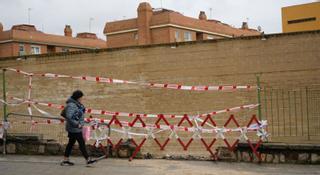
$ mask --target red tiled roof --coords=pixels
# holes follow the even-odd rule
[[[133,29],[137,28],[137,18],[132,19],[122,20],[120,21],[108,22],[105,24],[104,33],[117,32],[115,31],[126,30]]]
[[[40,31],[34,30],[25,29],[25,30],[20,27],[12,26],[14,27],[10,30],[2,32],[0,36],[0,40],[16,41],[25,42],[37,43],[41,43],[49,45],[55,45],[72,47],[87,48],[106,48],[107,46],[106,41],[105,41],[101,39],[81,38],[68,37],[64,36],[49,34],[44,33]]]
[[[152,18],[151,22],[151,26],[161,25],[166,24],[172,24],[190,28],[200,30],[227,35],[234,36],[241,36],[258,35],[262,34],[259,31],[251,29],[241,29],[235,28],[229,25],[221,23],[220,21],[214,20],[201,20],[185,16],[177,12],[169,10],[165,10],[159,11],[154,12]],[[106,23],[104,30],[105,34],[124,30],[137,29],[137,18],[133,19],[123,20],[119,21],[111,22]]]
[[[183,16],[182,14],[175,12],[171,12],[170,15],[169,20],[170,18],[170,23],[178,25],[187,27],[194,28],[211,32],[233,36],[239,36],[256,35],[260,35],[260,32],[250,29],[241,29],[235,28],[229,25],[216,21],[201,20],[189,17]]]

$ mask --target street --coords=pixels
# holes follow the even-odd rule
[[[2,175],[19,175],[23,174],[42,175],[66,175],[68,174],[85,175],[89,174],[96,175],[114,174],[119,175],[141,175],[142,173],[145,175],[190,175],[194,174],[201,175],[216,175],[220,174],[237,175],[242,175],[246,174],[251,175],[271,175],[280,174],[284,175],[301,174],[307,175],[312,174],[320,174],[320,165],[306,165],[284,164],[262,164],[262,165],[251,163],[236,163],[222,162],[200,161],[180,161],[156,159],[152,160],[134,160],[130,162],[126,159],[110,159],[102,160],[90,167],[86,166],[82,157],[72,157],[71,160],[76,164],[73,166],[67,166],[61,167],[59,164],[61,157],[51,156],[29,156],[8,155],[0,157],[0,171]]]

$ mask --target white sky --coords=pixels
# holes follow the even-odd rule
[[[136,17],[138,4],[145,1],[150,2],[153,8],[159,8],[161,7],[177,11],[187,16],[198,18],[199,11],[206,11],[208,18],[212,18],[240,28],[242,22],[248,19],[250,28],[256,28],[260,25],[266,33],[276,33],[281,32],[281,7],[312,2],[315,0],[161,0],[145,0],[57,0],[0,0],[0,21],[4,26],[4,30],[9,30],[11,26],[17,24],[28,23],[28,8],[31,8],[30,14],[31,24],[36,25],[37,29],[49,33],[63,35],[64,26],[68,23],[72,27],[74,37],[76,33],[89,31],[89,24],[90,18],[94,18],[91,22],[91,32],[96,33],[100,38],[105,39],[103,33],[103,29],[106,22]],[[209,12],[212,7],[212,13]]]

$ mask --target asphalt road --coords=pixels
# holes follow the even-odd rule
[[[9,155],[5,156],[0,156],[0,175],[25,175],[29,174],[36,175],[105,175],[166,175],[223,175],[221,174],[230,175],[274,175],[279,174],[284,175],[305,174],[303,175],[316,174],[320,175],[320,165],[305,165],[283,164],[264,164],[260,165],[252,163],[234,163],[222,162],[200,161],[189,161],[159,160],[134,160],[130,162],[126,159],[108,159],[102,160],[90,167],[86,167],[83,157],[72,157],[71,160],[76,164],[73,166],[60,166],[59,163],[62,157],[46,156],[30,156]]]

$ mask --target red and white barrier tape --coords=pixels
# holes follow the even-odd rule
[[[253,109],[259,106],[259,104],[250,104],[248,105],[244,105],[236,107],[215,111],[209,113],[197,115],[196,116],[192,115],[184,114],[185,115],[165,114],[144,114],[136,113],[120,112],[116,112],[105,110],[89,109],[91,108],[86,109],[86,113],[88,114],[101,115],[113,116],[114,115],[124,117],[132,117],[139,116],[143,118],[162,118],[160,117],[167,118],[182,118],[187,117],[191,119],[197,116],[201,117],[209,115],[214,115],[229,112],[236,112],[240,110],[251,109]],[[37,105],[45,106],[62,110],[64,107],[64,105],[55,104],[53,103],[49,103],[39,102],[31,100],[23,99],[15,97],[9,97],[12,99],[20,101]]]
[[[135,116],[135,118],[132,122],[120,121],[118,120],[116,115],[114,115],[111,120],[94,118],[87,118],[84,120],[92,126],[98,126],[99,129],[100,124],[106,124],[110,126],[112,124],[121,126],[121,130],[113,128],[111,130],[122,134],[121,138],[115,146],[117,147],[122,141],[122,140],[126,138],[130,139],[132,143],[136,145],[137,147],[130,159],[131,161],[136,154],[143,145],[147,139],[153,139],[157,143],[162,151],[166,146],[170,140],[175,139],[180,143],[184,150],[187,150],[191,143],[196,139],[200,139],[203,144],[213,157],[216,155],[213,153],[211,148],[218,139],[222,139],[230,151],[233,151],[241,139],[249,143],[250,146],[255,155],[261,160],[260,154],[257,150],[260,145],[268,136],[268,134],[265,129],[267,126],[267,121],[258,121],[255,114],[245,128],[240,126],[234,116],[232,114],[222,128],[217,127],[211,115],[208,115],[206,119],[202,121],[201,127],[197,122],[200,116],[192,119],[195,123],[196,126],[191,128],[181,126],[181,123],[185,120],[191,123],[191,126],[194,126],[188,118],[182,118],[178,125],[161,125],[157,124],[159,120],[154,124],[146,124],[139,116]],[[95,131],[89,138],[96,141],[95,146],[100,147],[103,140],[107,140],[107,142],[114,146],[114,143],[112,143],[111,139],[106,133],[106,127],[104,131],[100,131],[98,135]],[[38,124],[64,123],[64,119],[54,121],[49,119],[44,122],[31,120],[31,131]],[[229,132],[238,132],[241,134],[232,145],[224,135]],[[157,134],[164,131],[169,131],[170,134],[164,143],[160,143],[155,134]],[[186,142],[181,139],[177,133],[178,131],[191,132],[193,133],[192,137]],[[255,132],[259,139],[257,144],[253,145],[249,138],[247,134],[249,132]],[[212,134],[215,133],[215,136],[210,144],[201,135],[206,133]],[[146,129],[146,133],[139,133],[131,132],[130,129],[134,127],[138,127]],[[203,125],[208,123],[206,122],[211,122],[213,125],[213,129],[208,129],[202,128]],[[143,137],[142,141],[138,144],[131,136],[139,136]],[[237,128],[226,128],[232,120],[236,124]],[[48,115],[49,113],[41,110],[32,104],[40,113]],[[159,129],[158,132],[154,130]],[[162,119],[166,121],[163,117]],[[29,100],[29,104],[31,103]],[[140,122],[136,121],[140,120]],[[252,122],[256,122],[255,124]]]
[[[90,76],[74,76],[57,74],[49,73],[42,73],[44,74],[36,73],[29,73],[18,69],[10,68],[6,68],[6,70],[12,71],[28,76],[40,76],[50,78],[69,78],[81,80],[98,82],[102,83],[119,84],[134,84],[144,86],[157,88],[172,89],[178,90],[197,91],[214,91],[235,90],[239,90],[244,89],[248,90],[257,88],[256,86],[244,85],[230,85],[210,86],[206,85],[194,86],[190,86],[178,84],[160,83],[144,83],[133,81],[122,80],[110,78],[101,77],[97,76],[96,77]]]
[[[112,122],[114,122],[118,124],[123,130],[125,126],[126,127],[134,127],[150,129],[160,129],[165,130],[178,131],[195,132],[201,130],[201,132],[206,133],[219,133],[219,131],[224,132],[240,132],[241,128],[240,127],[231,129],[225,128],[219,128],[215,126],[209,125],[214,129],[207,129],[201,127],[204,125],[200,126],[198,125],[197,120],[206,125],[209,120],[207,118],[211,117],[209,114],[205,120],[202,120],[198,118],[201,116],[196,116],[191,120],[195,122],[196,126],[197,127],[188,127],[180,126],[184,118],[180,121],[178,125],[171,125],[167,123],[167,125],[160,125],[156,123],[157,124],[147,124],[143,122],[143,120],[139,123],[137,119],[141,119],[139,116],[136,116],[136,119],[132,122],[121,121],[116,118],[118,116],[114,115],[113,114],[113,118],[111,120],[105,119],[91,118],[87,118],[84,120],[88,123],[101,124],[112,124]],[[36,103],[31,102],[32,105],[37,111],[46,116],[52,117],[56,117],[47,112],[40,109],[34,105]],[[255,125],[253,129],[252,127],[254,126],[248,126],[248,131],[255,131],[260,127],[266,127],[266,121],[260,121],[261,125],[262,126],[257,126]],[[38,122],[32,122],[33,126],[35,124],[46,124],[57,123],[57,121],[55,120],[44,120],[46,121]],[[58,123],[62,123],[65,121],[61,118]],[[232,115],[229,120],[228,122],[232,119],[234,119],[233,115]],[[190,119],[189,122],[191,122]],[[60,105],[55,105],[58,106]]]
[[[206,129],[202,127],[208,120],[202,121],[200,122],[204,123],[200,126],[198,125],[197,120],[199,118],[195,118],[192,120],[196,123],[196,127],[188,127],[180,126],[181,122],[177,125],[167,125],[151,124],[147,124],[143,122],[145,121],[139,120],[142,122],[135,122],[138,120],[134,120],[134,122],[121,121],[116,118],[115,114],[111,120],[106,119],[92,118],[85,118],[85,122],[86,122],[92,125],[97,124],[105,124],[109,125],[113,123],[113,122],[117,125],[118,125],[124,130],[126,129],[123,127],[131,127],[144,128],[148,130],[158,129],[165,130],[170,130],[173,132],[178,131],[193,132],[197,132],[201,131],[201,133],[220,133],[220,135],[227,132],[242,132],[243,128],[240,128],[233,115],[231,115],[229,119],[223,128],[219,128],[215,126],[211,126],[214,128],[212,129]],[[256,131],[260,128],[264,128],[268,125],[266,121],[258,121],[259,125],[256,124],[252,125],[251,124],[247,126],[246,130],[247,132]],[[63,123],[65,121],[61,118],[58,123],[57,121],[58,120],[49,120],[51,119],[40,122],[35,122],[37,123],[32,122],[32,124],[44,124],[59,123]],[[51,117],[56,117],[44,111],[38,108],[33,104],[31,105],[35,107],[36,111],[37,110],[44,115]],[[234,121],[238,127],[236,128],[225,128],[231,120],[235,120]],[[210,117],[212,116],[208,116],[206,117]],[[252,122],[251,120],[250,123]],[[140,133],[135,133],[138,134]]]
[[[29,102],[31,99],[32,84],[32,76],[29,76],[28,87],[28,95],[27,98]],[[28,111],[29,115],[32,115],[32,112],[31,105],[32,104],[28,103]]]
[[[179,141],[184,150],[187,150],[194,139],[199,138],[213,157],[215,156],[211,149],[216,140],[220,138],[224,141],[228,148],[232,151],[240,140],[246,140],[250,146],[255,155],[261,160],[260,155],[257,150],[263,139],[267,139],[268,135],[265,129],[267,125],[267,121],[258,121],[255,114],[245,128],[240,126],[232,114],[222,128],[217,127],[215,122],[212,118],[213,115],[226,112],[247,109],[251,109],[260,105],[256,104],[249,104],[251,105],[246,105],[194,116],[190,116],[186,114],[182,115],[144,114],[140,114],[120,112],[114,112],[102,110],[87,109],[85,113],[112,116],[112,120],[92,118],[87,118],[84,120],[92,126],[98,126],[101,124],[106,124],[110,126],[112,124],[121,126],[121,130],[110,128],[114,131],[123,134],[123,138],[129,138],[133,135],[146,137],[138,144],[132,139],[132,141],[137,147],[129,160],[132,160],[148,138],[152,138],[159,146],[162,151],[172,138],[174,138]],[[100,77],[82,76],[72,76],[47,73],[43,74],[37,74],[21,71],[17,69],[8,68],[7,70],[13,71],[25,75],[29,77],[29,84],[27,100],[13,97],[12,99],[18,100],[22,103],[27,103],[29,114],[32,116],[31,105],[42,114],[48,116],[52,115],[38,108],[35,104],[59,109],[63,109],[65,106],[49,103],[44,103],[33,101],[31,100],[32,76],[40,76],[50,78],[68,78],[105,83],[134,84],[151,87],[171,89],[195,91],[218,91],[227,90],[250,89],[257,88],[254,86],[188,86],[176,84],[145,83]],[[38,124],[64,123],[64,119],[56,120],[49,119],[45,121],[31,121],[31,130]],[[241,132],[239,137],[231,146],[224,134],[229,132]],[[164,131],[170,131],[170,134],[165,142],[162,145],[154,135]],[[179,138],[178,131],[193,132],[193,134],[189,141],[185,143]],[[257,132],[257,136],[259,137],[259,141],[254,147],[246,134],[249,132]],[[217,134],[209,145],[201,135],[202,133]],[[101,139],[107,141],[112,144],[110,139],[105,133],[102,138],[95,135],[96,145],[101,146]],[[154,124],[146,124],[141,117],[145,118],[148,117],[159,118]],[[130,128],[145,128],[148,133],[138,133],[130,132]],[[118,121],[117,116],[134,117],[133,122],[122,121]],[[181,119],[178,125],[170,125],[167,119],[169,118],[179,118]],[[236,124],[237,128],[226,128],[232,120]],[[192,127],[185,127],[180,125],[186,121]],[[17,105],[1,100],[0,102],[11,105]],[[159,125],[160,120],[164,121],[167,125]],[[211,129],[203,128],[204,124],[213,128]],[[117,144],[121,144],[122,137]],[[204,120],[200,119],[202,117],[206,117]],[[197,123],[201,121],[201,126]],[[257,122],[254,125],[253,122]],[[5,127],[0,127],[0,129]]]
[[[210,133],[208,134],[216,133],[217,137],[225,139],[224,133],[235,132],[241,132],[241,138],[247,139],[246,133],[251,132],[257,132],[258,137],[267,137],[267,133],[264,129],[267,125],[267,121],[258,121],[255,116],[253,116],[246,128],[245,126],[242,129],[232,114],[222,129],[215,126],[212,126],[213,129],[209,129],[203,128],[204,124],[208,124],[206,123],[213,120],[207,120],[212,117],[209,114],[204,121],[200,119],[201,127],[197,122],[199,116],[193,119],[195,123],[196,127],[186,127],[180,126],[184,118],[180,121],[178,125],[172,125],[146,124],[141,118],[137,116],[133,122],[121,121],[116,118],[118,117],[114,115],[111,120],[106,119],[92,118],[86,118],[85,122],[90,124],[92,126],[98,126],[101,124],[109,125],[114,124],[119,126],[123,130],[118,130],[113,128],[113,130],[119,133],[123,133],[125,138],[132,138],[131,135],[140,136],[147,136],[156,139],[154,134],[159,133],[163,131],[170,131],[171,133],[169,137],[170,139],[173,137],[180,139],[176,132],[182,131],[183,132],[194,132],[192,138],[198,138],[202,139],[201,133]],[[130,128],[145,128],[148,134],[142,133],[138,133],[130,132]],[[33,104],[34,108],[44,115],[51,117],[55,117],[54,116],[38,108]],[[238,128],[226,128],[226,127],[232,119],[235,123]],[[39,123],[45,124],[52,124],[51,120],[47,120],[44,122]],[[35,125],[40,122],[36,122],[32,121],[32,130]],[[60,119],[58,123],[62,123],[65,121]],[[255,124],[251,124],[254,119],[257,123]],[[160,129],[160,131],[153,132],[156,129]],[[140,118],[140,122],[136,121]],[[190,125],[194,126],[193,124]]]
[[[221,127],[223,128],[216,127],[213,129],[207,129],[200,127],[186,127],[174,125],[166,126],[168,125],[162,125],[148,124],[144,125],[141,123],[137,123],[133,125],[132,126],[130,122],[123,121],[119,121],[114,125],[118,125],[123,129],[124,127],[131,128],[146,128],[144,129],[149,130],[160,129],[162,133],[162,131],[170,130],[176,132],[191,132],[212,133],[221,134],[225,133],[236,132],[243,132],[244,129],[246,132],[257,132],[258,129],[264,128],[268,125],[266,121],[262,121],[258,122],[261,124],[251,124],[250,126],[241,128],[242,127],[233,128],[229,128]],[[66,121],[65,120],[61,118],[62,119],[47,119],[37,120],[18,121],[20,122],[14,121],[10,122],[11,124],[15,123],[28,124],[35,125],[58,124],[62,124]],[[112,121],[107,119],[91,118],[85,118],[85,122],[91,126],[102,124],[105,124],[107,125]],[[145,135],[147,134],[130,132],[134,135]]]
[[[10,101],[10,103],[1,99],[0,98],[0,102],[9,106],[17,106],[21,105],[25,103],[29,103],[27,101],[23,101],[19,100],[21,102],[17,103],[11,103]]]

